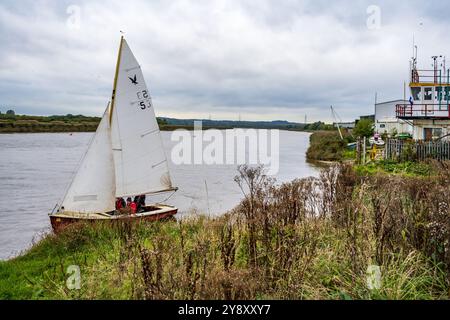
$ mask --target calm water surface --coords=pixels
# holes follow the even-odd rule
[[[0,259],[6,259],[15,255],[28,248],[39,235],[50,230],[48,214],[63,197],[66,189],[72,178],[92,136],[92,133],[52,133],[48,134],[0,134]],[[161,132],[168,157],[173,183],[180,188],[166,203],[178,206],[180,217],[194,212],[209,213],[213,215],[220,214],[234,207],[239,201],[242,195],[233,179],[236,174],[236,165],[174,165],[170,160],[171,149],[177,143],[171,141],[171,132]],[[297,132],[280,131],[280,169],[276,177],[279,182],[287,181],[297,178],[317,175],[319,170],[306,162],[305,153],[309,143],[309,134]],[[164,194],[153,198],[147,197],[147,202],[164,200],[171,194]]]

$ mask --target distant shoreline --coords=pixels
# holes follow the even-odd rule
[[[100,117],[91,117],[80,115],[50,116],[39,116],[0,114],[0,133],[48,133],[95,132],[100,121]],[[330,129],[329,126],[321,122],[309,124],[304,124],[285,121],[244,121],[222,120],[211,120],[179,119],[159,117],[157,119],[161,131],[173,131],[179,129],[194,130],[194,121],[202,121],[202,130],[215,129],[222,130],[239,128],[244,129],[274,129],[291,131],[312,132],[319,130]]]
[[[75,127],[68,126],[62,130],[52,129],[54,128],[38,130],[17,127],[10,129],[4,130],[0,128],[0,134],[22,134],[51,133],[92,133],[96,131],[96,127],[91,130],[79,130]],[[194,131],[195,128],[192,126],[160,126],[160,131],[170,131],[181,130]],[[203,127],[202,130],[207,130],[214,129],[218,130],[241,129],[261,129],[263,128],[239,127]],[[280,128],[275,130],[299,132],[312,133],[315,131],[307,130],[298,130],[292,129]]]

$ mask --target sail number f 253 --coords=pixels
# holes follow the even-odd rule
[[[147,90],[142,90],[144,91],[137,92],[137,96],[138,100],[142,100],[139,103],[140,108],[143,110],[144,110],[147,108],[151,108],[151,101],[149,96]]]

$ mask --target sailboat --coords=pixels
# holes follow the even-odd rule
[[[55,232],[74,222],[125,219],[138,220],[157,220],[167,218],[176,214],[178,209],[173,206],[162,204],[145,205],[140,211],[134,214],[122,214],[115,208],[116,198],[121,197],[132,197],[138,195],[150,195],[178,190],[172,184],[167,161],[164,151],[159,128],[154,112],[151,98],[145,82],[141,68],[122,35],[117,61],[111,100],[107,107],[97,128],[96,132],[62,201],[49,216],[52,227]]]

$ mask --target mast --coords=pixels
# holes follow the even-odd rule
[[[340,129],[338,120],[336,116],[336,114],[332,106],[330,106],[332,113],[333,116],[336,122],[337,127],[341,140],[345,140],[343,138],[343,136]]]
[[[111,125],[112,120],[112,116],[115,104],[115,98],[117,83],[120,65],[122,50],[122,46],[124,38],[122,35],[121,38],[119,48],[117,61],[116,66],[114,81],[113,86],[111,102],[110,108],[109,121]]]

